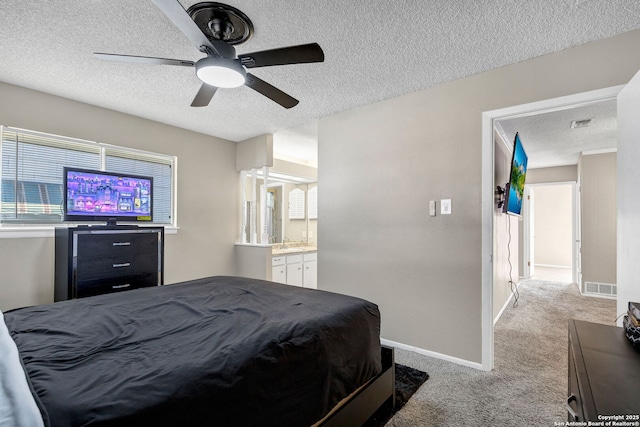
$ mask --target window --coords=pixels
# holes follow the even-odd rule
[[[175,225],[173,221],[173,174],[175,157],[110,145],[0,126],[0,153],[1,157],[0,170],[1,181],[0,194],[0,223],[33,225],[40,224],[61,223],[63,216],[63,167],[67,166],[151,176],[154,178],[154,223]]]

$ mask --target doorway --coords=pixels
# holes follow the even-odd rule
[[[624,85],[573,95],[485,112],[482,116],[482,246],[482,299],[483,303],[482,316],[482,369],[489,371],[493,369],[494,363],[493,297],[494,291],[493,277],[494,273],[493,247],[494,225],[494,209],[496,184],[494,180],[494,126],[496,121],[502,119],[531,116],[546,112],[566,110],[581,105],[615,99],[624,86]]]

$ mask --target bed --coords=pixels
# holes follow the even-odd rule
[[[382,403],[393,404],[393,358],[379,345],[380,317],[377,305],[358,298],[240,277],[210,277],[173,285],[135,290],[14,310],[4,313],[4,324],[0,324],[0,352],[5,365],[0,371],[13,373],[1,377],[5,404],[17,419],[24,417],[40,418],[44,426],[264,426],[356,425],[362,423]],[[0,425],[4,421],[0,405]]]

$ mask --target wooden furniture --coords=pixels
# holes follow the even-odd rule
[[[55,229],[55,277],[54,300],[59,301],[152,286],[163,285],[163,265],[164,227],[110,226],[82,226],[73,228],[61,227]]]
[[[382,346],[381,351],[383,372],[377,376],[351,396],[341,405],[340,405],[319,423],[318,422],[317,427],[345,427],[362,426],[378,409],[384,405],[388,405],[392,408],[395,407],[395,364],[394,347]]]
[[[567,402],[568,420],[581,422],[614,420],[640,422],[640,352],[626,338],[622,328],[576,320],[569,320],[568,380],[568,395]],[[622,418],[603,418],[609,416]]]

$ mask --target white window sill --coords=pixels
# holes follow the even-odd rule
[[[23,226],[0,225],[0,239],[25,238],[53,238],[55,234],[55,228],[65,226],[62,224],[58,225]],[[179,227],[164,225],[165,235],[172,234],[177,234]],[[145,226],[152,226],[151,223]]]

